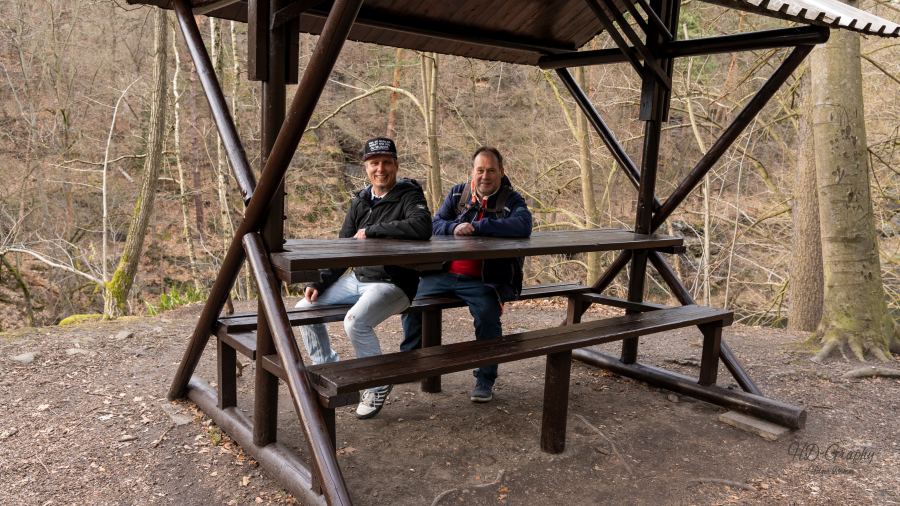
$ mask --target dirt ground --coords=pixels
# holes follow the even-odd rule
[[[773,443],[717,421],[722,409],[576,363],[572,373],[567,448],[560,456],[540,452],[539,439],[544,363],[540,358],[501,366],[494,402],[478,405],[469,402],[470,372],[444,376],[442,394],[424,394],[416,384],[397,385],[381,415],[369,421],[357,421],[350,406],[338,411],[339,462],[357,505],[541,504],[900,504],[900,381],[893,379],[844,380],[841,374],[860,365],[842,361],[825,366],[812,363],[797,334],[779,330],[737,326],[725,331],[726,339],[766,394],[808,408],[808,426]],[[66,327],[25,329],[0,335],[0,504],[218,504],[295,503],[294,499],[189,402],[168,403],[164,397],[200,309],[197,305],[150,318],[131,318]],[[642,338],[639,360],[692,374],[698,372],[699,332],[688,330]],[[521,302],[509,308],[503,319],[506,332],[548,326],[562,320],[560,306]],[[446,342],[471,338],[471,319],[463,309],[444,313]],[[283,395],[280,437],[301,449],[304,445],[290,401]],[[400,339],[398,318],[391,318],[379,330],[385,350],[395,350]],[[240,377],[241,407],[252,414],[252,363]],[[197,373],[213,382],[214,346],[209,344]],[[353,356],[338,324],[330,327],[342,357]],[[732,383],[723,368],[719,384]]]

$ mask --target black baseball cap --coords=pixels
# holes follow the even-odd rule
[[[394,142],[392,139],[384,137],[379,137],[368,140],[365,144],[363,155],[363,162],[377,155],[389,155],[396,159],[397,157],[397,150]]]

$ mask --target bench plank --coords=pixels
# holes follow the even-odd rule
[[[288,317],[292,326],[319,323],[325,323],[342,320],[351,305],[334,305],[330,306],[301,309],[294,308],[288,311]],[[557,296],[564,296],[589,291],[590,287],[575,283],[555,283],[524,287],[518,300],[525,300]],[[256,329],[257,321],[256,313],[242,313],[219,318],[217,333],[220,328],[227,333],[233,333]],[[407,311],[419,311],[426,308],[446,309],[466,305],[459,299],[452,296],[436,296],[434,297],[417,297]]]
[[[220,317],[215,332],[217,337],[243,355],[255,361],[256,355],[256,336],[257,314],[249,312]],[[328,306],[289,310],[288,316],[292,326],[341,321],[352,306],[346,305]],[[555,283],[524,287],[519,300],[573,295],[589,291],[590,287],[575,283]],[[453,296],[417,297],[406,312],[430,309],[444,309],[465,306],[464,302]],[[435,391],[440,391],[439,384],[434,384],[431,388]]]
[[[733,317],[731,312],[700,306],[691,305],[551,328],[512,334],[490,341],[471,341],[421,349],[403,353],[397,353],[311,366],[307,369],[315,385],[326,395],[331,396],[375,386],[408,382],[439,374],[444,374],[481,366],[552,354],[574,349],[688,326],[719,322],[723,325],[730,325]]]

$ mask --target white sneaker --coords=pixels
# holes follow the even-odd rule
[[[392,389],[392,384],[363,390],[362,397],[356,411],[357,418],[362,419],[367,419],[376,416],[382,408],[388,395]]]

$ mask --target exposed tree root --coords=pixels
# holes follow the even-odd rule
[[[499,488],[502,484],[505,472],[506,471],[501,470],[498,475],[495,481],[490,483],[479,485],[450,489],[443,492],[436,496],[432,503],[432,506],[439,506],[442,502],[446,503],[455,502],[449,500],[450,496],[455,492],[464,491],[471,493],[482,490]]]
[[[599,428],[592,424],[583,416],[579,414],[574,415],[583,422],[587,426],[593,430],[603,438],[610,446],[613,452],[625,468],[629,474],[634,474],[630,466],[611,439],[608,438]]]
[[[886,367],[870,366],[865,366],[850,371],[842,375],[842,378],[849,379],[855,378],[878,377],[883,377],[900,378],[900,370]]]
[[[880,362],[891,362],[891,357],[888,345],[893,339],[893,324],[889,327],[885,326],[884,331],[889,339],[884,339],[885,335],[880,335],[876,332],[868,331],[854,332],[832,326],[828,328],[819,330],[817,341],[823,343],[823,347],[811,360],[817,363],[823,363],[838,351],[846,362],[850,360],[847,353],[847,347],[857,360],[865,362],[868,356]]]

